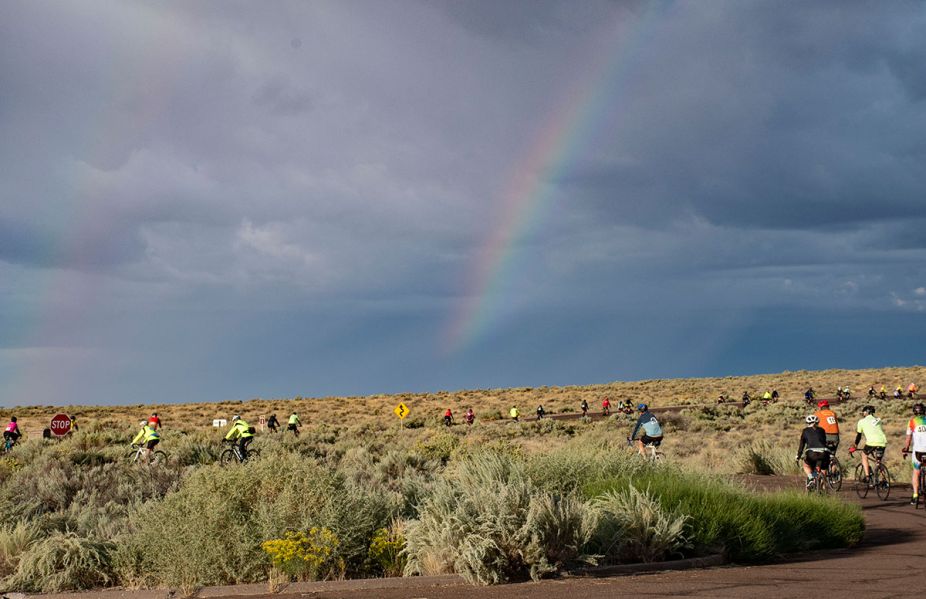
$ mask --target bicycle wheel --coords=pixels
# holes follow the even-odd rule
[[[889,496],[891,488],[891,480],[889,472],[884,464],[879,464],[877,471],[876,484],[876,490],[878,497],[882,500],[887,500]]]
[[[220,463],[224,466],[238,462],[237,457],[233,449],[225,449],[220,455]]]
[[[830,467],[827,474],[827,481],[830,488],[835,491],[840,491],[842,486],[843,473],[841,465],[834,455],[831,460]]]
[[[164,451],[158,450],[152,453],[150,457],[149,463],[154,464],[162,464],[166,463],[168,458],[167,454]]]
[[[138,460],[138,455],[139,451],[134,450],[127,454],[127,460],[131,463],[136,463]]]
[[[248,451],[248,455],[247,460],[254,459],[258,459],[260,456],[260,450],[256,449],[249,449]]]
[[[862,464],[857,464],[855,471],[855,490],[859,498],[866,498],[869,490],[869,484],[866,476],[865,476]]]

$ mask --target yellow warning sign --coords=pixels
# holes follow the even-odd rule
[[[408,408],[404,403],[400,403],[394,410],[394,412],[400,419],[404,419],[410,412]]]

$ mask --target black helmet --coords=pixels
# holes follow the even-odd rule
[[[918,402],[912,406],[913,412],[916,415],[922,415],[926,414],[926,405]]]
[[[866,405],[861,409],[862,414],[874,414],[875,412],[875,407],[870,405]]]
[[[11,418],[11,422],[17,422],[17,418],[16,416],[12,416]]]

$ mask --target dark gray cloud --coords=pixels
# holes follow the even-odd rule
[[[919,5],[823,2],[783,8],[777,3],[504,2],[122,3],[105,7],[39,1],[0,4],[0,315],[0,402],[48,403],[66,389],[78,401],[188,399],[593,382],[622,377],[738,372],[867,363],[859,350],[793,363],[775,356],[791,351],[781,329],[828,336],[864,320],[872,334],[926,314],[926,110],[926,15]],[[481,290],[469,277],[499,228],[519,231],[498,261],[500,274],[479,306],[482,334],[448,355],[441,343],[462,302]],[[548,195],[547,204],[522,195],[527,172]],[[912,341],[904,341],[889,361],[913,361]],[[525,206],[520,216],[506,213],[512,195]],[[603,57],[610,57],[609,71],[595,74]],[[776,343],[752,342],[770,334]]]

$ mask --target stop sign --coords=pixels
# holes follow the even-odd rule
[[[64,436],[71,430],[71,418],[66,414],[58,413],[51,419],[50,429],[53,434],[57,436]]]

